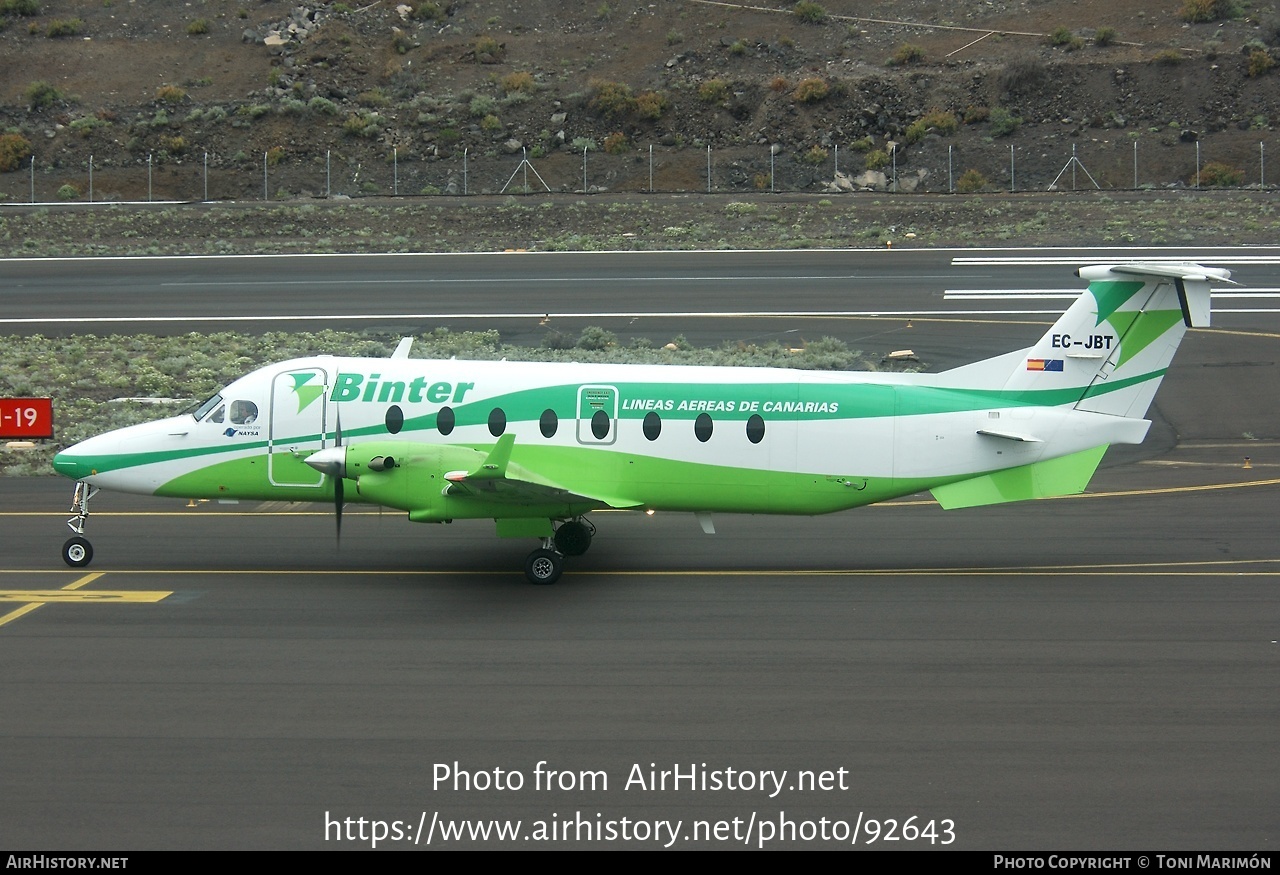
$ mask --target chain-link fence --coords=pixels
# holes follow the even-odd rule
[[[0,177],[0,202],[265,200],[450,195],[623,192],[753,194],[773,192],[837,193],[856,191],[915,193],[1225,187],[1275,188],[1267,167],[1269,142],[1241,136],[1211,150],[1199,140],[1179,141],[1176,135],[1119,135],[1104,141],[998,141],[961,147],[932,136],[919,143],[866,150],[832,143],[795,153],[767,145],[752,148],[646,145],[611,154],[595,149],[593,143],[573,144],[544,155],[542,149],[475,153],[467,149],[426,159],[392,150],[375,157],[338,148],[311,155],[274,149],[255,155],[224,156],[192,150],[181,156],[93,155],[80,166],[50,165],[34,155],[23,168]]]

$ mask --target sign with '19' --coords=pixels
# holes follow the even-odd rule
[[[48,398],[0,398],[0,439],[24,438],[29,439],[47,439],[53,437],[52,400]]]

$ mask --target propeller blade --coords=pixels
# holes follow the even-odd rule
[[[334,480],[336,532],[336,538],[339,544],[341,537],[342,517],[344,501],[344,479],[340,477]]]
[[[342,475],[335,480],[335,510],[336,540],[340,547],[341,536],[342,517],[344,502],[345,452],[340,450],[343,454],[343,468]],[[341,408],[335,405],[335,447],[340,449],[342,445]]]

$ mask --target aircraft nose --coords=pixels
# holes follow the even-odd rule
[[[71,447],[55,454],[52,463],[55,472],[72,479],[83,479],[91,473],[89,466],[81,459],[76,457],[73,452],[75,448]]]

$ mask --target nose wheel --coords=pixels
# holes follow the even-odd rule
[[[72,567],[85,567],[91,562],[93,555],[93,549],[91,543],[85,538],[78,535],[67,540],[62,547],[62,556],[65,563]]]

